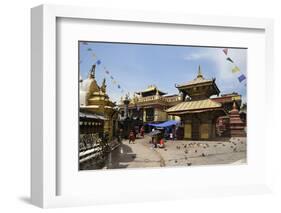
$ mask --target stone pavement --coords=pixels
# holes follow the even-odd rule
[[[233,138],[229,141],[167,141],[165,144],[165,148],[152,148],[152,145],[148,142],[152,139],[146,135],[145,138],[137,139],[134,144],[129,144],[128,140],[124,140],[120,146],[109,154],[105,169],[116,168],[136,168],[159,167],[186,166],[203,165],[226,164],[241,164],[246,163],[246,138]]]

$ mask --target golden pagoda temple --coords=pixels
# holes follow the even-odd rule
[[[80,79],[80,111],[104,116],[104,132],[107,132],[109,135],[109,139],[112,139],[117,125],[117,120],[118,116],[115,108],[116,104],[111,101],[106,93],[106,83],[104,78],[101,86],[98,86],[97,82],[95,78],[95,71],[96,65],[93,65],[90,71],[89,70],[88,78],[84,80]]]
[[[199,65],[198,73],[197,77],[193,80],[184,84],[176,85],[176,87],[182,95],[182,102],[175,105],[165,111],[170,115],[179,116],[181,120],[184,127],[184,139],[202,140],[206,140],[211,139],[216,137],[216,122],[218,117],[223,116],[228,114],[222,104],[210,98],[211,96],[216,95],[218,96],[220,92],[215,82],[215,78],[211,79],[204,79],[201,69]]]

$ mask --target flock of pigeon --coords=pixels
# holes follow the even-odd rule
[[[172,162],[175,164],[181,163],[185,162],[187,166],[191,166],[192,164],[189,160],[190,157],[205,157],[209,155],[221,154],[226,153],[245,151],[246,147],[245,140],[238,138],[231,138],[229,142],[205,142],[207,143],[198,142],[180,143],[175,146],[176,150],[180,151],[182,155],[182,157],[175,159],[169,159],[168,161]],[[169,147],[167,145],[164,151],[168,151]],[[174,143],[178,143],[176,142],[171,142]]]

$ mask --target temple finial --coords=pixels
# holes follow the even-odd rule
[[[199,65],[198,69],[198,73],[197,78],[203,78],[202,71],[201,70],[201,66]]]
[[[106,93],[106,79],[104,78],[102,83],[101,90],[102,92]]]
[[[236,103],[237,102],[233,101],[233,109],[237,109]]]
[[[95,78],[95,70],[96,66],[97,65],[93,64],[91,70],[89,72],[89,78]]]

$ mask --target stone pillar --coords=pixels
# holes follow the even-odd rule
[[[245,137],[246,135],[245,129],[244,131],[245,126],[242,120],[241,120],[239,112],[236,106],[235,100],[233,103],[233,108],[230,112],[229,117],[229,123],[230,133],[230,137]]]

